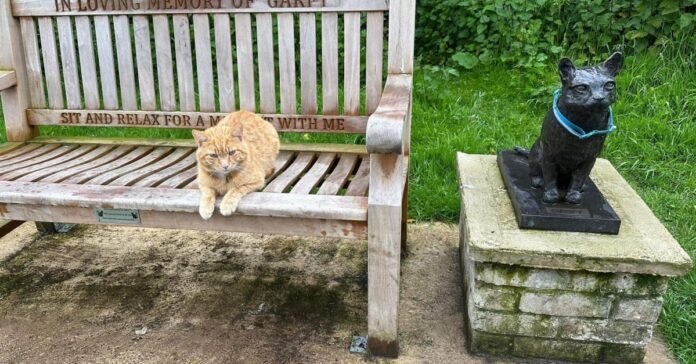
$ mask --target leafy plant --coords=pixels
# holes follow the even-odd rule
[[[623,50],[629,53],[639,53],[651,47],[662,47],[673,39],[689,37],[690,41],[682,43],[688,48],[696,51],[696,0],[528,0],[421,0],[418,4],[416,40],[419,59],[426,64],[452,64],[468,69],[495,61],[526,68],[540,68],[563,55],[571,55],[582,63],[605,57],[613,50]]]

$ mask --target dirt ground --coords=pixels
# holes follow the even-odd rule
[[[351,335],[366,335],[367,293],[366,242],[281,237],[256,235],[110,227],[80,226],[69,233],[51,236],[39,236],[32,223],[24,225],[0,240],[0,363],[360,363],[371,359],[348,352]],[[401,363],[479,363],[512,362],[472,357],[466,353],[463,329],[463,307],[458,252],[458,233],[454,226],[442,224],[412,224],[409,230],[409,256],[403,261],[400,315]],[[661,342],[654,340],[645,363],[671,363]]]

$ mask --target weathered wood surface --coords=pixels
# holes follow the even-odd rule
[[[60,146],[57,144],[49,145],[33,144],[29,144],[24,147],[12,152],[5,155],[0,156],[0,168],[6,168],[9,166],[13,166],[24,161],[29,160],[38,156],[40,157],[54,149]]]
[[[114,62],[112,32],[111,22],[108,16],[96,16],[94,19],[95,32],[102,93],[104,109],[111,110],[119,109],[119,104],[116,83],[116,67]]]
[[[32,137],[37,132],[27,122],[24,112],[31,104],[27,65],[23,49],[21,29],[19,20],[11,16],[11,4],[7,1],[2,1],[0,5],[0,50],[0,69],[7,70],[13,70],[18,83],[16,87],[6,89],[0,93],[6,131],[7,140],[13,142],[23,141]]]
[[[411,110],[412,76],[407,74],[389,75],[386,84],[378,109],[369,117],[366,135],[367,147],[371,153],[403,153],[406,143],[404,138],[410,119]]]
[[[281,112],[287,114],[293,114],[297,112],[296,99],[295,47],[294,26],[294,18],[292,14],[280,14],[277,16],[278,24],[278,41],[280,93]]]
[[[0,70],[0,91],[2,91],[8,88],[15,86],[17,83],[16,77],[16,73],[13,71],[4,71]]]
[[[215,14],[214,19],[215,47],[216,47],[216,61],[218,80],[218,97],[220,105],[220,111],[225,112],[230,112],[236,109],[234,65],[232,50],[232,45],[230,17],[226,14]]]
[[[156,99],[154,69],[152,62],[151,35],[149,21],[148,17],[144,16],[135,16],[133,19],[133,30],[135,42],[136,58],[138,78],[138,89],[140,96],[141,110],[156,110],[157,106]]]
[[[211,43],[210,26],[208,15],[202,14],[193,15],[194,25],[194,39],[196,56],[197,79],[199,103],[199,110],[205,112],[212,112],[216,110],[213,71]]]
[[[399,353],[398,326],[402,218],[402,205],[405,182],[403,156],[396,154],[372,154],[370,160],[370,190],[368,214],[368,344],[370,351],[382,356],[397,357]]]
[[[168,17],[163,15],[153,16],[153,22],[155,41],[155,50],[157,69],[157,73],[159,85],[158,87],[160,100],[160,109],[163,111],[171,111],[176,110],[177,106],[176,97],[176,91],[174,78],[172,49],[170,31],[170,22]]]
[[[389,74],[413,74],[416,7],[416,0],[400,0],[389,2],[389,35],[388,58],[388,70]]]
[[[249,14],[236,14],[234,18],[235,20],[236,39],[239,92],[239,97],[240,109],[254,112],[256,107],[255,94],[255,81],[253,65],[253,45],[251,17]]]
[[[65,91],[67,104],[67,108],[72,109],[78,109],[82,108],[82,96],[80,90],[80,76],[78,70],[78,65],[77,56],[75,50],[75,46],[72,22],[72,18],[62,17],[56,19],[58,34],[61,60],[63,75],[63,83]]]
[[[382,95],[383,61],[383,44],[384,22],[384,13],[369,13],[367,16],[367,34],[366,57],[366,83],[365,87],[366,97],[366,110],[367,114],[371,114],[377,109]]]
[[[52,125],[75,126],[104,127],[174,128],[203,129],[216,125],[218,121],[228,115],[227,113],[197,112],[126,111],[103,110],[30,109],[26,111],[28,119],[30,125]],[[362,116],[297,115],[293,114],[260,114],[261,117],[272,123],[277,130],[284,132],[314,132],[364,134],[368,123],[368,117]]]
[[[192,51],[190,41],[190,29],[188,16],[182,15],[173,16],[173,23],[175,47],[175,55],[177,74],[177,78],[179,101],[179,106],[181,111],[196,111],[195,100],[195,96],[192,59]]]
[[[290,193],[301,194],[309,194],[317,187],[326,173],[333,163],[336,156],[336,153],[326,153],[319,156],[318,158],[311,168],[307,172],[293,187]]]
[[[264,188],[264,192],[277,193],[282,193],[289,189],[291,185],[301,178],[302,174],[310,168],[315,158],[315,154],[311,152],[300,152],[298,155],[289,167],[279,175],[270,183]]]
[[[104,1],[69,0],[57,2],[45,0],[9,0],[12,4],[14,16],[55,16],[78,15],[101,15],[172,14],[201,13],[269,13],[344,12],[357,12],[384,11],[388,9],[387,0],[240,0],[218,0],[198,1],[184,0],[180,1],[160,0]]]
[[[301,78],[301,96],[302,114],[309,115],[317,114],[317,71],[316,38],[316,18],[314,14],[308,13],[300,14],[300,60],[301,66],[300,70]]]
[[[0,144],[0,160],[2,160],[6,159],[10,155],[22,154],[22,152],[18,151],[19,148],[25,145],[24,143],[20,142],[10,142],[6,143]]]
[[[269,234],[285,234],[295,236],[320,236],[364,240],[368,234],[365,221],[353,221],[318,219],[267,217],[236,215],[232,217],[226,217],[216,214],[209,220],[202,220],[197,213],[179,212],[168,212],[140,210],[141,223],[137,227],[181,229],[208,231],[222,231]],[[4,204],[5,211],[0,213],[0,217],[11,219],[27,221],[39,220],[48,221],[60,221],[65,223],[82,224],[102,224],[96,221],[94,208],[67,207],[23,204]]]
[[[317,193],[319,194],[334,195],[339,193],[346,184],[358,160],[358,156],[355,154],[342,154],[338,163],[331,174],[325,179]]]
[[[358,115],[360,111],[360,84],[361,56],[360,38],[361,32],[361,14],[357,13],[344,14],[344,46],[345,50],[344,69],[344,106],[346,115]]]
[[[0,181],[0,203],[32,204],[54,206],[97,208],[136,209],[156,211],[197,213],[201,193],[196,190],[153,188],[139,188],[112,186],[53,184],[30,182],[12,182]],[[254,192],[246,196],[241,200],[237,211],[239,215],[282,217],[358,221],[367,221],[367,197],[287,194],[275,194]]]
[[[50,108],[59,109],[64,107],[63,89],[58,59],[58,52],[56,46],[55,32],[52,18],[40,17],[38,21],[42,55],[42,59],[43,63],[48,96],[48,103]]]
[[[338,114],[338,79],[339,75],[338,68],[338,15],[335,13],[322,14],[322,73],[323,113],[327,115],[334,115]]]
[[[256,14],[257,28],[258,62],[259,83],[260,109],[261,113],[274,113],[278,110],[276,109],[275,66],[275,59],[273,27],[273,18],[271,14]]]
[[[75,18],[75,23],[77,39],[77,45],[80,63],[81,79],[83,90],[87,90],[84,93],[85,108],[90,109],[97,109],[101,107],[98,79],[94,49],[93,36],[90,17],[81,16]]]
[[[135,74],[131,36],[131,28],[128,16],[116,16],[112,18],[114,30],[114,36],[118,68],[120,96],[121,96],[121,109],[126,110],[138,110],[135,80]]]
[[[46,100],[43,76],[43,72],[41,64],[41,53],[36,30],[36,23],[34,18],[21,18],[20,23],[26,62],[26,68],[28,79],[28,84],[31,102],[30,107],[42,108],[46,107]]]

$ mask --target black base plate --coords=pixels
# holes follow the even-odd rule
[[[542,201],[542,189],[532,188],[529,173],[528,158],[513,151],[500,151],[497,159],[499,168],[515,211],[519,227],[526,229],[613,234],[618,234],[620,228],[621,220],[590,178],[585,184],[582,203],[577,205],[564,202],[551,204]]]

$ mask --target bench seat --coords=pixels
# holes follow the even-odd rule
[[[97,223],[95,209],[139,210],[141,226],[184,228],[181,224],[203,230],[210,229],[210,224],[222,224],[224,230],[239,231],[239,225],[250,225],[240,231],[254,232],[277,232],[278,224],[292,234],[329,236],[362,239],[366,237],[367,208],[368,204],[369,158],[364,146],[299,144],[283,145],[276,161],[276,169],[263,190],[244,197],[233,217],[221,217],[218,212],[212,220],[204,221],[197,214],[200,196],[196,180],[197,171],[193,141],[107,140],[88,141],[79,138],[60,140],[45,139],[0,146],[0,218],[18,220],[37,220],[37,214],[47,214],[43,220],[79,223]],[[312,226],[312,221],[331,224],[318,233]],[[257,226],[263,217],[275,219],[265,226]],[[163,223],[168,216],[174,219],[172,224]],[[54,214],[62,214],[57,220]]]

